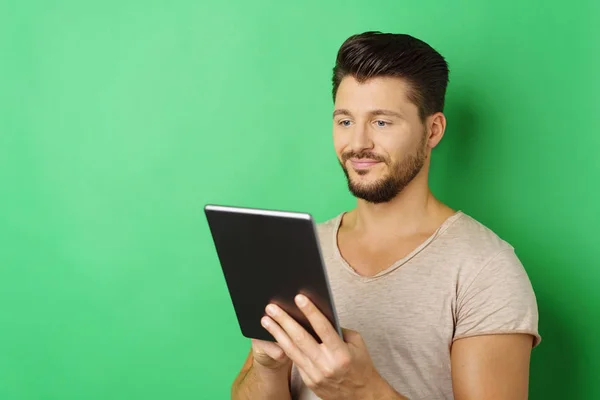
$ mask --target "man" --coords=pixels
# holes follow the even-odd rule
[[[232,388],[233,399],[401,399],[516,400],[528,398],[530,350],[540,342],[536,298],[527,275],[512,247],[474,219],[439,202],[427,186],[431,152],[444,136],[446,121],[443,111],[449,69],[443,57],[427,44],[411,36],[370,32],[348,38],[339,50],[333,76],[333,135],[335,151],[357,202],[356,208],[317,226],[337,311],[344,330],[343,339],[336,335],[331,325],[307,298],[299,297],[297,303],[323,341],[319,344],[281,309],[268,305],[262,325],[277,339],[277,343],[253,340],[250,353]]]

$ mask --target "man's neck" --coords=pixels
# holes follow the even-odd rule
[[[420,179],[416,178],[399,194],[391,201],[379,204],[375,204],[359,199],[356,208],[348,216],[348,228],[373,237],[406,236],[425,233],[436,230],[454,211],[436,199],[430,190],[425,176]]]

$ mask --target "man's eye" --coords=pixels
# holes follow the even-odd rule
[[[344,126],[346,127],[351,125],[351,121],[347,120],[341,120],[340,122],[339,120],[339,125]]]
[[[378,127],[387,127],[385,126],[389,125],[386,121],[378,120],[377,119],[376,123]]]

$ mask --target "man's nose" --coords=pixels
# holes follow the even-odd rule
[[[354,129],[352,133],[352,138],[350,144],[351,149],[355,152],[359,152],[364,150],[373,148],[373,143],[370,131],[368,127],[364,122],[360,124],[356,124]]]

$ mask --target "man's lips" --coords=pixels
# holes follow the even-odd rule
[[[375,165],[380,163],[380,161],[371,159],[350,159],[351,165],[356,169],[367,169],[372,167]]]

